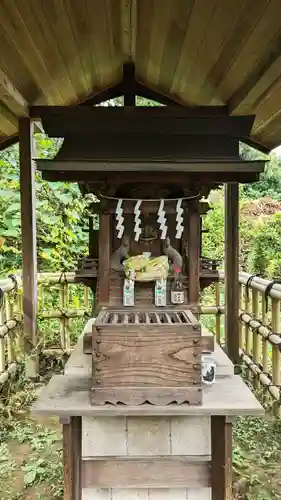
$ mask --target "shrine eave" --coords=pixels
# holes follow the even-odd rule
[[[260,173],[264,171],[265,162],[262,160],[253,162],[240,160],[176,162],[123,162],[119,161],[111,162],[75,161],[37,160],[37,169],[42,172],[43,179],[50,181],[81,182],[89,182],[97,184],[103,183],[105,180],[111,183],[120,183],[120,174],[124,173],[126,176],[122,178],[123,182],[136,182],[141,180],[141,176],[145,174],[145,178],[147,182],[155,182],[159,181],[159,174],[162,182],[185,182],[188,177],[192,176],[193,179],[208,183],[238,182],[245,183],[254,182],[258,180]]]
[[[263,173],[265,162],[264,160],[251,161],[235,160],[230,159],[221,161],[215,160],[193,161],[179,160],[171,162],[167,161],[144,161],[140,162],[126,161],[61,161],[40,159],[36,161],[38,170],[42,172],[48,171],[73,172],[97,172],[105,174],[108,172],[171,172],[197,173],[202,173],[206,172],[210,173],[223,172],[240,172]]]

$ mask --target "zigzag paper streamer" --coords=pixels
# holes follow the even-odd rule
[[[123,213],[122,205],[123,201],[122,199],[119,199],[117,204],[115,214],[116,212],[116,217],[117,223],[116,227],[117,233],[117,238],[120,239],[122,238],[124,232],[124,228],[125,229],[123,224],[124,220]]]
[[[176,214],[177,212],[176,219],[177,224],[176,227],[176,234],[175,238],[178,239],[180,239],[182,235],[184,229],[183,224],[183,220],[184,220],[182,216],[183,212],[182,206],[182,199],[180,199],[177,201],[176,210]]]
[[[135,206],[134,211],[135,216],[134,219],[135,224],[134,227],[135,237],[135,241],[139,241],[139,239],[141,232],[141,227],[140,229],[141,221],[140,216],[141,212],[139,209],[142,202],[142,200],[138,200]]]
[[[160,225],[161,236],[160,237],[161,239],[165,239],[167,234],[167,229],[168,229],[166,224],[167,220],[165,216],[166,214],[165,210],[164,209],[164,201],[163,198],[160,202],[159,208],[158,211],[158,216],[157,221]]]

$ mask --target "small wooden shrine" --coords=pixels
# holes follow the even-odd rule
[[[72,470],[77,482],[77,499],[117,498],[114,492],[123,491],[122,498],[155,498],[151,492],[160,491],[163,498],[229,500],[231,484],[231,445],[231,422],[226,418],[241,413],[260,413],[260,407],[242,381],[233,371],[233,366],[214,341],[214,337],[201,325],[199,304],[200,290],[218,279],[217,262],[202,257],[202,217],[209,208],[206,200],[211,189],[223,184],[256,181],[265,163],[243,161],[239,155],[239,139],[249,134],[253,123],[252,116],[229,116],[224,110],[157,107],[153,108],[119,108],[45,108],[41,115],[45,131],[52,137],[64,136],[64,143],[54,160],[37,160],[37,166],[46,180],[78,182],[83,194],[94,194],[93,212],[99,216],[99,230],[95,233],[90,226],[88,257],[79,263],[76,278],[91,287],[96,297],[93,315],[86,328],[84,337],[70,359],[65,375],[52,381],[37,410],[53,405],[59,415],[78,415],[81,420],[71,427],[79,450],[73,459],[78,468]],[[180,445],[181,433],[196,434],[191,446],[189,437]],[[222,481],[216,485],[217,475],[222,475]],[[112,441],[108,441],[107,433],[111,433]]]

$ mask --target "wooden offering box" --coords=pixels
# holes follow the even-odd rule
[[[164,308],[160,311],[123,310],[105,309],[101,311],[97,317],[93,327],[93,383],[90,400],[93,405],[113,404],[138,405],[149,403],[153,405],[163,405],[188,403],[194,405],[202,405],[201,358],[202,352],[214,352],[214,340],[212,336],[202,336],[201,325],[189,310],[173,310]]]

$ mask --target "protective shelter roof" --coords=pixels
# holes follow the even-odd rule
[[[88,100],[89,105],[98,102],[92,99],[102,92],[105,97],[114,97],[113,89],[123,80],[123,64],[132,61],[135,65],[135,76],[143,95],[155,97],[154,91],[180,104],[188,106],[227,106],[230,114],[241,115],[252,114],[256,117],[249,142],[263,151],[268,151],[281,143],[281,31],[280,0],[44,0],[1,0],[0,5],[0,149],[17,139],[17,117],[28,115],[30,105],[74,105]]]

